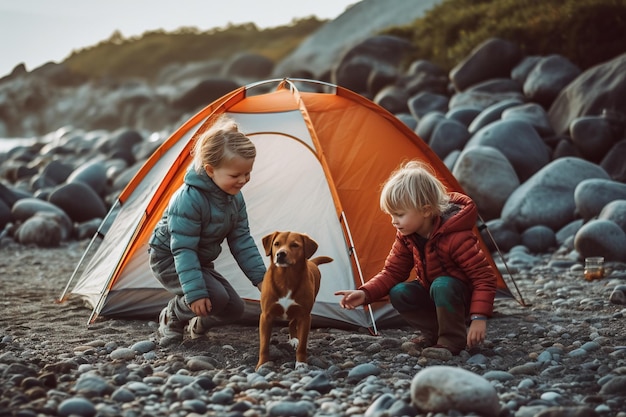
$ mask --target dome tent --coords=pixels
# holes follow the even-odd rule
[[[401,324],[399,316],[387,301],[382,301],[354,310],[340,309],[335,290],[357,288],[381,269],[395,236],[389,217],[380,210],[378,200],[381,185],[399,164],[410,159],[419,159],[429,163],[449,190],[463,192],[461,187],[444,164],[415,133],[389,112],[361,96],[339,86],[309,80],[284,79],[259,82],[235,90],[210,104],[186,122],[155,151],[125,188],[103,222],[67,284],[60,300],[73,294],[81,297],[93,307],[90,323],[98,317],[156,318],[171,296],[153,276],[148,263],[148,239],[174,191],[181,185],[186,168],[191,164],[191,151],[195,139],[224,113],[232,118],[257,147],[257,156],[250,181],[242,191],[246,202],[251,232],[263,255],[262,237],[277,230],[290,230],[306,233],[320,244],[316,255],[331,256],[335,261],[321,266],[321,287],[312,313],[314,326],[365,327],[377,332],[377,328]],[[246,302],[246,320],[258,320],[259,294],[239,269],[225,243],[214,267],[226,277]],[[498,297],[515,298],[491,257],[477,227],[475,232],[498,276]],[[78,275],[77,285],[68,293],[71,284]]]

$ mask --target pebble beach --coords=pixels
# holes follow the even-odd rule
[[[274,327],[270,364],[255,372],[259,332],[253,323],[211,329],[206,338],[191,340],[188,336],[181,345],[163,348],[156,344],[156,321],[101,319],[88,326],[90,310],[77,298],[58,304],[59,297],[88,242],[70,242],[59,247],[44,249],[3,240],[0,264],[2,314],[0,321],[0,416],[156,416],[441,416],[484,415],[525,417],[542,416],[626,416],[626,269],[622,263],[608,263],[606,277],[589,283],[583,277],[581,264],[560,258],[558,254],[534,256],[522,248],[511,250],[505,257],[526,306],[513,299],[497,299],[494,317],[489,321],[487,339],[481,347],[453,357],[440,357],[418,349],[410,340],[418,335],[409,328],[381,329],[378,336],[361,329],[313,328],[309,342],[309,368],[294,371],[294,352],[281,325]],[[442,385],[452,370],[468,372],[456,377],[461,387],[472,386],[470,395],[456,384],[435,392],[422,377],[428,371]],[[443,401],[446,406],[427,410],[421,407],[435,407]]]

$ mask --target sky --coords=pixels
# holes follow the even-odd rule
[[[274,27],[288,24],[295,18],[316,16],[320,19],[334,19],[359,0],[295,0],[290,2],[282,0],[71,0],[0,0],[0,78],[10,73],[17,64],[24,63],[28,72],[50,61],[61,62],[75,50],[94,45],[108,38],[118,29],[124,37],[138,36],[145,32],[159,29],[173,31],[181,27],[196,27],[202,31],[227,25],[253,22],[260,28]]]

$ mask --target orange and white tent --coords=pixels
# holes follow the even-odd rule
[[[463,190],[444,164],[414,132],[393,115],[365,98],[341,87],[309,80],[285,79],[264,81],[239,88],[210,104],[185,123],[158,148],[121,193],[70,279],[61,297],[65,299],[71,293],[84,298],[94,308],[90,323],[97,317],[155,317],[171,297],[152,275],[148,262],[147,242],[171,195],[178,188],[191,161],[190,152],[195,138],[222,114],[230,115],[257,146],[257,156],[250,181],[242,191],[247,205],[251,232],[262,254],[261,237],[277,230],[291,230],[309,234],[320,245],[316,255],[331,256],[335,261],[321,266],[321,288],[313,312],[313,324],[343,327],[360,326],[373,329],[398,323],[398,315],[387,301],[355,310],[344,310],[339,307],[335,290],[357,288],[381,269],[395,236],[389,217],[379,209],[379,188],[392,171],[408,159],[419,159],[430,163],[449,190]],[[225,246],[215,265],[246,301],[249,318],[257,316],[259,291],[249,283]],[[499,272],[498,296],[515,298]],[[72,281],[80,275],[74,288],[68,293]]]

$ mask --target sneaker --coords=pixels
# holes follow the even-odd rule
[[[183,339],[184,323],[180,322],[172,310],[169,303],[160,313],[159,318],[159,332],[160,336],[159,343],[162,346],[168,346],[173,344],[182,342]]]
[[[201,317],[196,316],[189,321],[188,328],[191,338],[194,339],[204,337],[208,330],[203,324]]]

